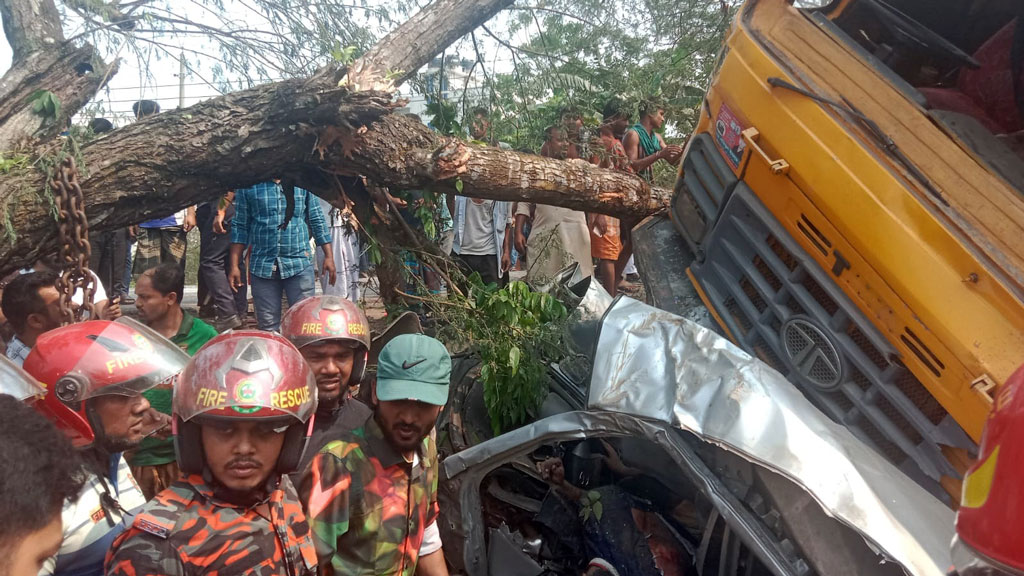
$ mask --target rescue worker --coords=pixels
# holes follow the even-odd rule
[[[371,340],[368,320],[356,304],[339,296],[324,295],[307,298],[289,309],[282,319],[281,334],[297,347],[315,375],[318,392],[318,402],[312,435],[300,465],[292,479],[297,485],[303,471],[322,447],[345,432],[361,427],[372,413],[368,406],[355,398],[353,393],[363,379]]]
[[[130,319],[122,318],[115,321],[88,321],[58,328],[41,335],[24,362],[24,370],[46,387],[45,394],[32,405],[58,426],[78,450],[86,478],[85,485],[74,501],[64,506],[62,511],[63,537],[58,553],[46,562],[40,574],[102,575],[105,553],[116,536],[127,528],[128,518],[146,502],[131,474],[122,452],[137,446],[149,431],[150,405],[141,393],[161,384],[168,385],[189,359],[179,348],[146,327]]]
[[[173,398],[174,442],[182,477],[145,506],[136,516],[132,526],[114,542],[106,561],[106,575],[163,576],[211,574],[310,576],[317,574],[316,552],[308,524],[288,475],[298,464],[309,435],[317,398],[315,379],[297,350],[280,335],[255,331],[226,332],[210,341],[194,356],[176,383]]]
[[[979,448],[979,458],[968,471],[964,479],[962,498],[956,521],[956,534],[952,547],[953,574],[968,576],[1024,575],[1024,531],[1016,528],[1024,513],[1024,490],[1021,486],[1021,475],[1024,470],[1024,368],[1022,365],[997,392],[993,408],[985,427]]]
[[[438,470],[437,450],[433,432],[435,421],[448,396],[452,360],[444,346],[435,339],[416,333],[396,336],[380,352],[376,381],[371,390],[375,414],[364,426],[325,446],[304,474],[300,490],[317,543],[317,549],[324,574],[417,576],[448,576],[437,524],[438,513],[437,494]]]

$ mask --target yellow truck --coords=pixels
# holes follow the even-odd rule
[[[987,414],[999,397],[999,386],[1024,360],[1024,171],[1021,112],[1024,108],[1024,12],[1015,0],[843,0],[811,2],[748,0],[736,14],[680,168],[670,219],[688,249],[687,276],[722,333],[784,373],[822,410],[953,506],[958,499],[961,475],[976,449]],[[657,246],[650,223],[639,227],[637,245]]]

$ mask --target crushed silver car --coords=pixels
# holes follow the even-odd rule
[[[589,384],[580,386],[578,371],[555,369],[554,385],[541,420],[478,444],[469,439],[473,407],[472,378],[456,375],[462,385],[439,433],[459,451],[446,457],[439,491],[446,556],[456,570],[474,576],[529,576],[583,573],[592,559],[600,557],[620,575],[942,575],[949,564],[948,546],[953,534],[953,512],[808,402],[784,377],[706,328],[685,319],[625,297],[611,300],[596,283],[575,291],[582,299],[576,311],[580,326],[598,325],[597,338],[575,338],[590,359]]]

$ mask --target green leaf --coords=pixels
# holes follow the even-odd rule
[[[455,187],[457,191],[461,194],[462,193],[464,188],[464,184],[461,178],[457,178],[455,183]]]
[[[32,112],[49,120],[56,120],[61,110],[61,104],[59,99],[53,92],[41,89],[34,92],[29,96],[28,100],[32,105]]]
[[[521,349],[517,346],[513,346],[509,351],[509,363],[512,373],[512,375],[516,375],[518,373],[519,365],[521,357]]]
[[[602,516],[603,511],[603,507],[602,502],[598,501],[593,504],[592,508],[594,516],[595,516],[596,520],[600,521]]]

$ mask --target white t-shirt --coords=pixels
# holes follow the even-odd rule
[[[107,295],[101,281],[96,273],[90,269],[88,273],[92,276],[94,287],[94,291],[93,304],[109,299]],[[84,291],[77,288],[75,292],[72,296],[72,302],[80,306],[84,303]],[[20,270],[20,274],[27,274],[36,272],[31,267]],[[83,318],[88,320],[88,317]]]
[[[97,303],[108,299],[107,295],[101,281],[95,272],[88,270],[93,279],[94,287],[94,294],[93,303]],[[78,288],[72,297],[72,301],[77,305],[81,306],[84,300],[84,291]]]
[[[493,216],[494,200],[483,200],[478,204],[476,199],[467,199],[465,211],[465,222],[460,254],[477,256],[497,254]]]

